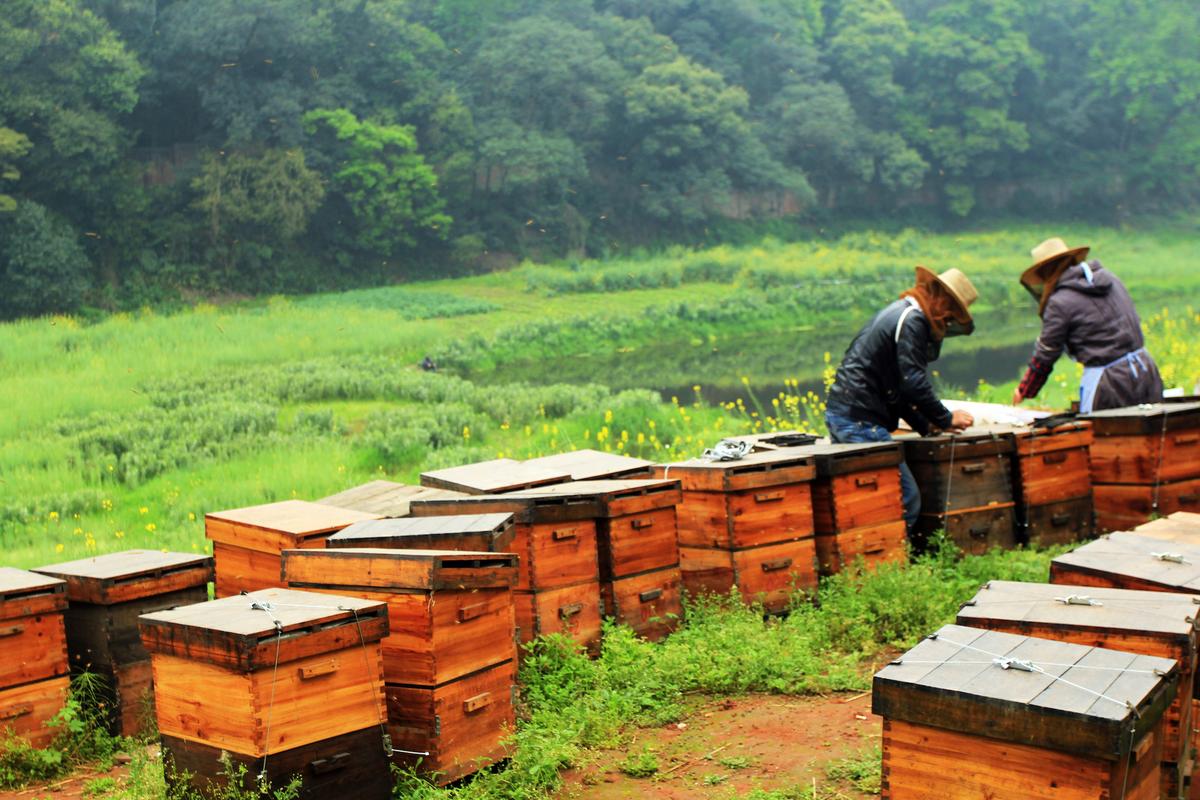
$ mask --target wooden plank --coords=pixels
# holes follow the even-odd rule
[[[837,444],[824,440],[814,444],[792,448],[788,452],[798,452],[813,456],[817,472],[817,478],[830,478],[851,473],[875,471],[898,466],[903,460],[903,451],[900,442],[881,442]]]
[[[0,567],[0,620],[51,613],[66,608],[67,602],[65,591],[66,585],[65,581],[36,573],[11,567]]]
[[[677,564],[670,567],[601,583],[604,615],[631,628],[640,636],[651,641],[660,640],[675,630],[682,616],[680,571]]]
[[[216,569],[214,584],[216,598],[225,598],[245,593],[283,587],[281,551],[267,552],[215,542],[213,546]],[[300,548],[322,548],[325,540],[318,538],[301,540],[293,546]],[[288,549],[294,545],[288,545],[282,549]]]
[[[59,731],[46,725],[64,706],[69,688],[69,677],[61,676],[0,690],[0,730],[10,730],[14,735],[26,740],[34,747],[43,748],[49,746]]]
[[[208,521],[219,521],[229,523],[235,527],[279,533],[301,538],[331,533],[359,521],[378,518],[378,515],[300,500],[287,500],[279,502],[209,513],[205,515],[207,529]]]
[[[738,549],[812,537],[815,531],[812,500],[811,481],[793,484],[780,484],[764,489],[755,489],[730,492],[727,496],[727,510],[731,520],[729,546]]]
[[[515,585],[517,570],[517,558],[514,554],[485,552],[364,548],[350,549],[328,548],[320,550],[291,550],[283,552],[283,578],[289,584],[328,587],[428,590],[504,588]]]
[[[895,466],[849,472],[828,478],[818,478],[812,485],[815,530],[819,534],[832,534],[853,529],[903,520],[904,514],[899,470]]]
[[[655,467],[654,474],[660,478],[671,478],[679,480],[684,491],[737,491],[810,481],[816,476],[814,458],[795,452],[796,448],[786,448],[772,451],[753,452],[739,460],[722,462],[697,459]]]
[[[1095,513],[1090,493],[1087,497],[1027,507],[1018,507],[1018,511],[1023,518],[1022,524],[1025,542],[1042,547],[1072,543],[1089,539],[1095,535]]]
[[[565,495],[546,493],[537,494],[522,492],[498,495],[481,495],[457,499],[433,499],[414,501],[411,505],[412,517],[499,513],[505,512],[513,514],[515,523],[558,522],[598,518],[604,514],[604,503],[594,494],[582,494],[572,493]]]
[[[1113,533],[1085,544],[1073,551],[1056,557],[1051,563],[1051,581],[1057,583],[1180,592],[1190,594],[1200,594],[1200,547],[1160,541],[1128,533]],[[1182,562],[1160,559],[1155,553],[1178,556]]]
[[[692,595],[709,593],[725,595],[736,586],[747,603],[760,603],[768,613],[786,610],[795,591],[808,591],[816,588],[818,578],[814,539],[809,538],[734,551],[725,549],[680,547],[681,576],[685,590]]]
[[[1094,488],[1094,502],[1097,515],[1105,521],[1106,528],[1110,530],[1125,530],[1150,521],[1154,515],[1165,515],[1200,508],[1200,479],[1161,484],[1156,490],[1151,486],[1096,484]],[[1124,523],[1125,527],[1116,527]],[[1108,521],[1116,521],[1115,525]]]
[[[922,513],[913,532],[915,541],[919,549],[927,540],[928,536],[939,530],[944,530],[947,536],[966,553],[980,555],[994,548],[1009,549],[1015,548],[1017,541],[1014,508],[1012,502],[988,507],[958,512],[944,516]]]
[[[659,479],[623,479],[619,480],[585,480],[526,489],[506,494],[505,497],[555,497],[595,503],[597,517],[611,517],[662,509],[676,505],[682,500],[679,481]]]
[[[523,462],[526,466],[567,473],[572,481],[588,481],[649,476],[653,465],[650,461],[619,454],[610,453],[589,449],[582,449],[569,452],[528,459]]]
[[[561,469],[549,468],[505,458],[420,473],[420,481],[423,486],[462,492],[474,495],[486,495],[572,480],[569,472]]]
[[[213,559],[208,556],[152,550],[130,550],[39,567],[34,571],[65,581],[68,601],[108,605],[205,585],[213,579]]]
[[[533,592],[517,590],[514,594],[515,615],[519,642],[524,644],[539,636],[555,633],[562,633],[591,651],[597,651],[600,640],[601,614],[601,602],[599,582],[595,581],[565,587]]]
[[[147,660],[149,656],[140,639],[139,617],[144,614],[208,601],[208,594],[206,585],[197,585],[164,594],[146,596],[125,602],[107,605],[73,602],[63,616],[65,628],[68,657],[73,671],[92,670],[112,671],[118,666]]]
[[[504,550],[515,534],[513,529],[514,517],[509,511],[495,513],[454,515],[375,520],[357,523],[331,535],[326,541],[326,547],[378,547],[405,549],[443,549],[446,542],[453,539],[455,548],[483,552],[492,552]]]
[[[597,536],[600,580],[610,582],[616,579],[676,565],[679,559],[677,518],[675,505],[642,513],[637,513],[599,520],[597,526]]]
[[[1040,454],[1030,454],[1023,450],[1024,442],[1018,440],[1016,483],[1015,497],[1020,505],[1039,505],[1090,496],[1091,488],[1091,476],[1089,464],[1089,452],[1087,448],[1058,449]]]
[[[952,461],[948,458],[922,458],[910,454],[907,461],[921,492],[922,513],[937,514],[967,510],[990,505],[1001,505],[1013,502],[1011,465],[1008,453],[973,456],[959,452]]]
[[[406,517],[409,513],[410,503],[415,500],[423,499],[464,497],[466,494],[420,486],[407,485],[385,480],[377,480],[316,500],[321,504],[359,511],[385,518]]]
[[[853,565],[860,557],[865,567],[870,568],[883,563],[899,563],[908,560],[907,533],[904,519],[893,522],[869,525],[831,534],[818,533],[815,538],[815,546],[821,575],[835,574]]]
[[[1160,403],[1097,411],[1081,416],[1080,419],[1090,421],[1097,439],[1110,436],[1158,433],[1164,429],[1169,431],[1200,427],[1200,403]]]
[[[956,434],[941,434],[922,437],[915,434],[899,434],[894,439],[903,445],[905,462],[912,466],[914,462],[959,462],[975,459],[998,458],[1012,454],[1015,447],[1012,430],[1005,428],[993,430],[971,428]]]
[[[0,690],[62,676],[68,674],[68,663],[65,631],[62,612],[53,612],[45,614],[16,618],[0,621],[0,647],[5,655],[0,661]]]
[[[1200,427],[1186,430],[1133,436],[1111,436],[1097,438],[1090,450],[1092,479],[1097,483],[1138,484],[1145,485],[1157,482],[1187,480],[1200,477]]]

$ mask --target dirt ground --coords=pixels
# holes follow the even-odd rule
[[[622,800],[626,798],[652,798],[656,800],[682,800],[739,797],[757,788],[768,791],[811,787],[815,778],[819,797],[869,798],[846,783],[831,782],[826,775],[826,766],[841,759],[863,756],[879,747],[882,721],[870,712],[870,694],[809,698],[758,696],[717,700],[703,706],[683,723],[638,732],[634,741],[620,751],[604,752],[594,763],[567,773],[565,787],[558,793],[559,800]],[[650,754],[659,768],[653,776],[638,778],[624,773],[618,767],[626,758]]]
[[[111,778],[119,785],[128,773],[127,758],[122,758],[110,771],[100,771],[95,768],[89,768],[46,785],[33,786],[20,790],[0,791],[0,800],[43,800],[47,798],[54,800],[75,800],[88,797],[84,792],[86,787],[95,781]],[[156,746],[152,751],[157,752]]]

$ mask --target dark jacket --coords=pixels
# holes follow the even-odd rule
[[[1104,366],[1144,346],[1140,320],[1127,289],[1117,277],[1094,259],[1084,263],[1093,271],[1090,282],[1082,265],[1073,265],[1063,273],[1045,307],[1041,333],[1034,349],[1034,359],[1048,366],[1058,359],[1065,348],[1072,358],[1086,366]],[[1157,366],[1148,353],[1140,356],[1142,364],[1135,375],[1129,364],[1123,363],[1106,370],[1097,388],[1093,409],[1097,410],[1161,401],[1163,388]]]
[[[931,423],[941,428],[949,427],[953,415],[941,402],[934,391],[928,372],[928,363],[939,358],[941,342],[932,339],[929,323],[918,307],[906,316],[897,336],[897,328],[904,311],[910,307],[908,300],[898,300],[878,313],[856,336],[845,353],[827,398],[827,409],[836,414],[894,430],[902,417],[918,433],[928,433]]]

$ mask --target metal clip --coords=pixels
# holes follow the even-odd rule
[[[382,732],[382,740],[383,750],[386,756],[391,757],[393,754],[393,747],[391,737],[387,732]]]
[[[1153,674],[1158,677],[1165,677],[1168,673],[1168,672],[1158,668],[1153,669]]]
[[[960,608],[973,607],[977,605],[976,601],[972,599],[964,602],[960,605]]]
[[[1005,670],[1016,670],[1028,672],[1036,672],[1035,666],[1031,661],[1004,657],[993,659],[993,663]]]
[[[1064,597],[1055,597],[1054,599],[1059,602],[1068,605],[1102,606],[1103,603],[1088,596],[1072,594]]]
[[[899,666],[903,664],[903,659],[897,658],[888,663],[891,666]]]
[[[269,612],[273,612],[275,609],[273,605],[268,601],[264,600],[252,600],[250,607],[253,610],[260,610]]]
[[[1184,559],[1183,554],[1166,552],[1158,553],[1150,553],[1155,558],[1161,561],[1182,564],[1191,563]]]
[[[434,738],[440,737],[441,733],[441,722],[440,715],[434,715]]]

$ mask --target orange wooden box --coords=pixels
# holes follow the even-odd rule
[[[572,480],[570,472],[564,469],[506,458],[492,460],[426,472],[420,475],[421,485],[429,488],[444,489],[474,495],[486,495],[511,491]]]
[[[973,800],[984,797],[1047,800],[1123,797],[1132,800],[1156,800],[1160,794],[1164,713],[1176,696],[1178,667],[1174,660],[948,624],[874,675],[872,709],[883,718],[882,797],[888,800]]]
[[[591,449],[582,449],[573,451],[529,459],[522,462],[526,467],[533,467],[566,473],[571,481],[589,481],[645,478],[651,476],[653,463],[646,460],[613,453],[608,453]]]
[[[1090,464],[1090,450],[1093,440],[1091,423],[1084,421],[1070,421],[1051,427],[1016,428],[1013,432],[1015,449],[1014,492],[1018,525],[1021,529],[1023,541],[1043,546],[1067,543],[1091,538],[1095,532]]]
[[[205,536],[212,541],[216,567],[215,590],[218,598],[281,585],[280,554],[284,549],[321,548],[327,536],[356,522],[379,518],[379,515],[297,500],[279,502],[206,514],[205,520]]]
[[[70,680],[66,675],[32,682],[0,690],[0,745],[6,731],[27,741],[34,747],[44,748],[50,745],[59,731],[46,725],[63,709],[69,689]]]
[[[68,661],[63,613],[67,606],[66,583],[59,579],[10,567],[0,567],[0,647],[5,655],[0,661],[0,690],[68,674]]]
[[[1130,532],[1116,532],[1102,536],[1052,560],[1050,567],[1051,583],[1070,585],[1090,586],[1200,594],[1200,546],[1164,541]]]
[[[1149,485],[1200,478],[1200,403],[1165,403],[1099,411],[1083,416],[1093,424],[1094,440],[1090,452],[1092,479],[1095,484]]]
[[[414,486],[383,480],[375,480],[320,499],[316,503],[363,512],[384,518],[403,517],[408,516],[410,504],[413,500],[465,496],[461,493],[421,486]]]
[[[651,641],[660,640],[675,630],[682,616],[681,573],[679,565],[607,581],[601,583],[602,612],[605,616],[631,628],[640,636]]]
[[[1200,478],[1180,481],[1168,482],[1157,485],[1131,485],[1097,484],[1094,488],[1094,501],[1098,526],[1104,532],[1129,530],[1152,520],[1157,516],[1169,515],[1179,512],[1195,512],[1200,509]]]
[[[598,580],[568,586],[536,591],[514,591],[514,601],[518,643],[525,644],[540,636],[561,632],[594,654],[598,652],[601,635],[601,594]]]
[[[689,594],[728,594],[735,586],[746,603],[760,603],[768,613],[783,611],[789,606],[791,596],[797,591],[811,591],[818,584],[818,575],[815,538],[799,539],[737,550],[682,547],[680,568],[684,587]]]

